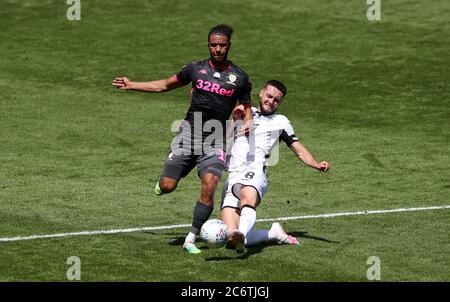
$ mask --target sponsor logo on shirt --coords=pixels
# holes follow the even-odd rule
[[[234,93],[235,89],[226,89],[217,84],[202,80],[203,79],[198,79],[197,82],[196,88],[199,89],[210,92],[229,97],[232,97]]]

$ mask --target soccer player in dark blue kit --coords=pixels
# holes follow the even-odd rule
[[[249,131],[253,116],[251,108],[251,83],[248,75],[236,65],[228,59],[228,53],[231,46],[231,37],[234,29],[227,25],[219,25],[212,28],[208,34],[208,46],[211,58],[185,65],[181,71],[167,79],[145,82],[137,82],[131,81],[126,77],[119,77],[114,79],[112,85],[122,90],[134,90],[150,92],[166,92],[192,83],[192,98],[190,107],[183,122],[178,130],[177,137],[178,144],[172,144],[170,153],[165,161],[162,175],[155,187],[155,195],[173,192],[181,179],[188,175],[193,168],[197,165],[198,174],[201,179],[201,195],[194,208],[192,227],[184,242],[183,247],[189,253],[196,254],[201,252],[195,245],[195,240],[200,231],[201,226],[209,219],[214,207],[214,194],[219,180],[225,168],[226,130],[226,123],[238,101],[245,107],[245,120],[239,133],[243,134]],[[219,132],[214,128],[222,128]]]

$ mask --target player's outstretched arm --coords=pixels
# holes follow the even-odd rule
[[[318,163],[313,156],[300,142],[296,141],[290,146],[291,149],[297,156],[302,162],[311,167],[324,172],[328,171],[330,165],[328,161],[322,161]]]
[[[178,82],[176,75],[175,75],[167,79],[158,80],[146,82],[137,82],[131,81],[126,77],[117,77],[113,80],[112,85],[119,89],[124,90],[133,90],[149,92],[164,92],[172,90],[179,87],[184,86],[184,85]]]

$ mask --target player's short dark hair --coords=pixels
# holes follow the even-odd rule
[[[263,88],[265,88],[270,85],[276,88],[283,93],[283,95],[284,97],[287,93],[287,87],[281,82],[277,80],[270,80],[268,81],[267,81]]]
[[[228,38],[228,41],[231,41],[231,37],[234,30],[233,29],[231,26],[225,24],[222,24],[212,27],[208,34],[208,39],[209,41],[209,37],[213,34],[217,34],[224,35]]]

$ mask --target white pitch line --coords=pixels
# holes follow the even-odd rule
[[[118,229],[106,230],[84,231],[76,232],[62,233],[42,235],[19,236],[15,237],[9,237],[0,238],[0,242],[6,242],[17,241],[38,239],[49,238],[58,238],[72,236],[92,235],[107,234],[128,233],[145,231],[160,230],[188,227],[191,225],[189,224],[181,224],[177,225],[162,226],[152,227],[144,227],[138,228]]]
[[[190,224],[177,224],[179,225],[174,225],[150,227],[104,230],[85,231],[51,234],[23,236],[9,237],[0,237],[0,242],[9,242],[38,239],[51,238],[58,238],[72,236],[94,235],[107,234],[127,233],[147,231],[161,230],[190,227]],[[403,212],[408,212],[432,210],[446,209],[450,209],[450,205],[443,205],[441,206],[422,207],[414,208],[402,208],[396,209],[372,210],[353,212],[346,212],[325,214],[313,215],[297,216],[262,219],[258,219],[257,222],[282,221],[321,218],[331,218],[345,216],[367,215]]]
[[[423,207],[415,208],[404,208],[385,210],[372,210],[353,212],[346,212],[326,214],[300,216],[284,217],[277,218],[261,219],[256,220],[262,222],[277,221],[298,220],[302,219],[323,218],[331,218],[343,216],[352,216],[361,215],[380,214],[388,213],[405,212],[409,212],[420,211],[431,210],[446,209],[450,209],[450,205],[444,205],[440,206]]]

